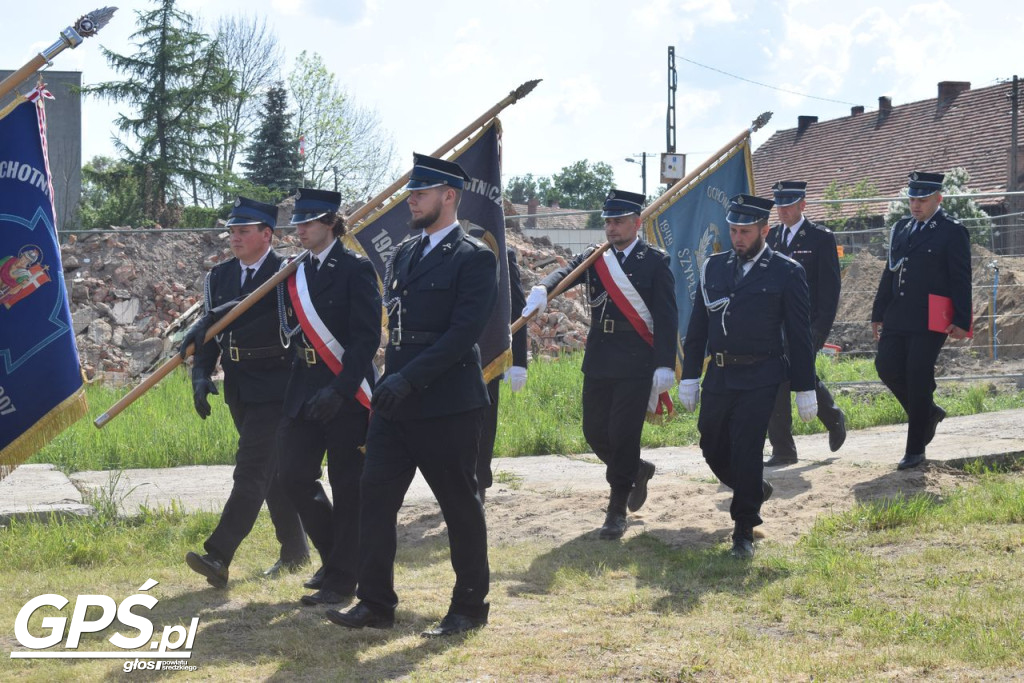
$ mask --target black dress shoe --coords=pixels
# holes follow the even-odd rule
[[[436,626],[421,633],[421,636],[428,638],[449,636],[481,628],[487,624],[487,617],[474,617],[458,614],[448,613]]]
[[[599,533],[599,538],[603,540],[614,540],[621,539],[627,527],[626,515],[622,513],[609,511],[603,525]]]
[[[368,607],[364,603],[360,602],[346,612],[342,612],[335,609],[328,609],[325,613],[326,617],[333,623],[353,629],[369,628],[384,629],[391,629],[394,624],[394,615],[377,612]]]
[[[349,602],[353,597],[353,593],[340,593],[327,588],[322,588],[309,595],[303,595],[300,599],[301,604],[308,606],[327,605],[335,605]]]
[[[766,480],[762,480],[762,489],[763,495],[762,502],[768,501],[772,496],[774,491],[774,487],[770,482]]]
[[[639,510],[644,504],[648,495],[648,482],[654,476],[656,469],[654,463],[641,459],[639,465],[637,477],[627,500],[627,506],[630,511],[635,512]]]
[[[734,538],[733,545],[730,551],[731,556],[741,559],[749,559],[753,558],[755,551],[753,542],[751,540],[744,538]]]
[[[185,560],[188,566],[194,571],[204,576],[209,584],[217,588],[223,588],[227,586],[229,572],[227,565],[221,561],[208,555],[200,555],[191,551],[186,554]]]
[[[938,423],[942,421],[946,417],[946,413],[943,409],[936,406],[934,411],[932,413],[925,439],[925,445],[928,445],[933,439],[935,435]]]
[[[322,588],[326,572],[325,566],[321,566],[314,574],[311,578],[303,583],[303,587],[316,590]]]
[[[796,454],[791,454],[773,453],[773,455],[768,460],[764,462],[764,467],[771,467],[788,465],[797,463],[798,461]]]
[[[845,442],[847,435],[845,414],[840,411],[839,416],[839,420],[837,424],[834,428],[829,430],[829,445],[831,452],[835,452],[839,450]]]
[[[925,462],[926,458],[924,453],[914,455],[905,455],[899,462],[897,466],[898,471],[916,467]]]
[[[279,559],[275,564],[263,572],[263,576],[267,578],[276,578],[286,573],[290,573],[303,567],[309,563],[309,556],[294,560],[283,560]]]

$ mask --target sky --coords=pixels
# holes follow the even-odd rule
[[[358,105],[375,110],[381,126],[392,135],[398,157],[411,166],[412,152],[432,152],[521,83],[536,78],[544,79],[532,94],[503,112],[503,177],[522,175],[548,176],[581,159],[611,164],[619,189],[641,191],[641,166],[625,160],[648,152],[648,192],[653,194],[658,178],[657,155],[666,151],[668,46],[676,53],[676,152],[686,154],[689,171],[739,133],[762,111],[775,112],[767,127],[752,135],[755,148],[777,130],[794,128],[800,115],[818,116],[822,121],[849,115],[854,104],[876,111],[880,95],[892,97],[893,106],[935,97],[939,80],[968,81],[977,89],[1024,74],[1019,38],[1024,32],[1024,16],[1008,0],[844,2],[803,0],[488,0],[484,2],[437,0],[427,3],[393,0],[179,0],[178,5],[211,30],[221,16],[265,16],[284,51],[283,79],[302,50],[317,51]],[[0,68],[16,69],[58,38],[59,31],[103,0],[49,0],[45,5],[3,0],[4,41],[0,42]],[[130,55],[137,11],[156,6],[149,0],[108,0],[121,8],[103,32],[55,58],[53,69],[82,71],[85,84],[115,79],[98,47]],[[83,103],[83,159],[112,154],[116,107],[89,97]]]

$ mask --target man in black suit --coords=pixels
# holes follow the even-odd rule
[[[373,359],[380,342],[381,303],[377,277],[370,260],[344,247],[338,238],[344,231],[344,222],[338,211],[341,196],[335,192],[304,188],[298,191],[292,219],[299,241],[310,254],[281,289],[280,302],[284,336],[295,345],[296,356],[284,400],[284,416],[279,433],[281,453],[287,453],[279,474],[323,563],[322,570],[304,585],[316,591],[300,599],[305,605],[330,605],[349,601],[355,592],[359,526],[359,486],[374,377]],[[328,499],[319,480],[325,451],[333,501]]]
[[[413,228],[424,233],[399,243],[391,257],[385,302],[390,323],[384,374],[375,391],[368,435],[366,464],[362,479],[358,603],[348,611],[328,610],[328,619],[348,628],[392,628],[398,599],[393,586],[397,515],[418,467],[439,502],[448,531],[455,584],[446,616],[423,636],[445,636],[485,626],[488,619],[489,570],[484,512],[478,493],[476,466],[482,424],[489,401],[477,341],[488,320],[497,296],[498,270],[495,254],[482,242],[466,234],[457,221],[457,210],[468,176],[457,163],[416,154],[407,190]]]
[[[947,337],[966,339],[972,320],[972,271],[968,229],[941,209],[943,173],[911,172],[908,189],[911,216],[900,220],[892,227],[887,260],[872,308],[871,323],[878,346],[875,364],[879,376],[899,401],[909,416],[905,454],[898,464],[900,470],[916,467],[925,461],[925,448],[934,436],[938,424],[947,415],[933,401],[935,361]],[[945,297],[952,306],[951,319],[930,325],[931,296]]]
[[[667,254],[639,239],[643,195],[611,189],[602,211],[606,235],[611,246],[575,284],[587,283],[592,318],[583,361],[583,432],[588,443],[606,466],[606,478],[611,490],[605,521],[598,535],[603,540],[621,539],[627,526],[627,508],[635,512],[646,502],[648,482],[655,472],[654,464],[640,458],[640,441],[647,411],[657,409],[660,396],[675,384],[675,350],[678,313],[674,293],[674,281]],[[573,258],[566,266],[554,271],[532,289],[523,314],[544,310],[548,293],[589,256],[590,250]]]
[[[485,501],[487,488],[491,487],[493,480],[491,468],[498,420],[501,375],[487,384],[488,393],[491,403],[487,408],[481,434],[480,451],[477,461],[477,478],[481,502]],[[503,376],[512,392],[518,392],[525,386],[527,375],[527,329],[525,325],[512,335],[511,341],[512,364]],[[515,321],[525,304],[525,295],[521,281],[521,274],[515,250],[508,246],[507,252],[511,305],[511,323]]]
[[[763,446],[778,386],[787,379],[795,392],[799,415],[806,422],[816,417],[814,359],[808,315],[809,303],[803,267],[791,259],[774,251],[764,242],[769,233],[768,218],[773,201],[743,194],[731,198],[727,218],[733,250],[709,256],[702,265],[699,286],[685,336],[682,378],[679,385],[679,400],[688,411],[695,410],[700,399],[700,377],[706,354],[712,356],[703,382],[704,398],[698,419],[701,448],[706,461],[719,480],[735,492],[729,511],[734,522],[732,556],[748,559],[754,555],[753,528],[761,524],[760,507],[772,495],[772,486],[763,479]]]
[[[774,251],[785,255],[800,263],[804,270],[809,291],[811,336],[815,353],[821,350],[827,339],[836,315],[841,285],[840,269],[836,241],[832,231],[807,219],[803,214],[805,208],[806,181],[779,181],[773,187],[775,206],[781,222],[771,229],[766,242]],[[772,446],[772,456],[764,465],[769,467],[797,463],[796,445],[792,435],[792,411],[790,397],[790,385],[787,379],[780,384],[768,429],[768,438]],[[815,378],[815,390],[818,409],[817,417],[829,431],[829,445],[832,452],[839,450],[846,438],[845,417],[819,377]]]
[[[220,315],[276,273],[282,258],[271,248],[278,207],[238,196],[228,219],[229,243],[235,257],[212,268],[205,281],[204,296],[206,315],[189,330],[181,346],[182,357],[191,344],[197,345],[192,374],[194,407],[203,420],[212,412],[207,396],[218,392],[210,377],[219,359],[224,371],[224,397],[239,435],[232,489],[216,529],[204,544],[205,554],[190,552],[185,557],[190,568],[206,577],[211,586],[224,587],[228,580],[228,568],[241,541],[249,534],[265,499],[281,546],[279,561],[263,574],[271,576],[306,565],[310,555],[299,518],[287,495],[275,477],[279,465],[275,437],[290,366],[289,352],[281,345],[276,304],[270,296],[259,301],[215,339],[203,344],[207,330]]]

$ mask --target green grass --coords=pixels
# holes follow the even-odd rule
[[[91,422],[125,393],[102,386],[87,387],[91,415],[72,426],[37,454],[30,462],[55,464],[65,471],[166,467],[182,465],[232,464],[238,438],[221,397],[212,397],[213,414],[203,422],[193,411],[188,374],[178,369],[99,431]],[[495,451],[497,457],[590,452],[581,430],[582,354],[569,354],[557,360],[532,362],[525,390],[512,394],[503,383]],[[880,386],[869,388],[838,388],[833,392],[840,408],[846,413],[848,428],[855,429],[905,422],[905,413],[890,393]],[[937,401],[952,416],[1024,407],[1024,391],[997,392],[988,385],[939,384]],[[674,418],[663,424],[646,424],[643,435],[643,448],[697,444],[696,416],[679,409]],[[878,380],[871,359],[833,361],[819,355],[817,369],[824,382]],[[794,414],[794,434],[823,433],[821,422],[802,423]]]
[[[394,631],[347,631],[326,623],[320,610],[297,606],[304,572],[269,582],[258,577],[276,550],[273,531],[265,512],[235,558],[229,591],[212,590],[183,566],[183,553],[197,548],[216,523],[216,515],[148,511],[135,518],[54,519],[50,523],[16,522],[0,534],[0,620],[9,625],[28,598],[47,592],[109,595],[120,601],[149,577],[161,582],[152,592],[161,601],[149,616],[158,627],[202,617],[191,662],[200,668],[191,676],[217,680],[379,680],[401,678],[412,680],[885,680],[1011,680],[1024,668],[1024,582],[1019,567],[1024,548],[1024,474],[983,472],[965,475],[965,486],[935,494],[866,501],[847,512],[822,518],[795,546],[763,541],[753,562],[736,562],[719,542],[673,548],[651,533],[631,536],[621,543],[601,542],[588,535],[557,544],[529,537],[492,547],[491,625],[476,634],[442,641],[423,641],[417,633],[441,616],[452,579],[445,537],[424,536],[400,545],[395,579],[402,598]],[[98,680],[120,675],[121,661],[25,661],[0,658],[0,680]],[[112,649],[106,639],[121,626],[116,623],[101,633],[83,635],[81,650]],[[40,613],[29,626],[41,635]],[[9,635],[6,650],[19,647]]]

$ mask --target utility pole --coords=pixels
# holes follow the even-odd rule
[[[646,186],[647,185],[646,176],[646,161],[648,156],[648,152],[642,152],[633,156],[640,156],[642,160],[638,161],[632,157],[626,158],[625,161],[632,163],[637,163],[641,164],[642,188],[642,193],[646,199],[647,195]]]
[[[1019,165],[1018,161],[1019,153],[1018,130],[1019,85],[1018,76],[1014,75],[1012,80],[1011,101],[1011,138],[1010,161],[1010,176],[1007,189],[1011,192],[1017,191],[1019,186]],[[1015,213],[1020,205],[1020,201],[1013,195],[1007,204],[1010,213]],[[1017,234],[1011,242],[1018,242]],[[1005,241],[1001,240],[1005,246],[1011,246]]]
[[[666,122],[666,152],[673,155],[676,151],[676,113],[675,98],[677,82],[677,74],[675,66],[675,53],[674,46],[668,46],[668,102]]]

